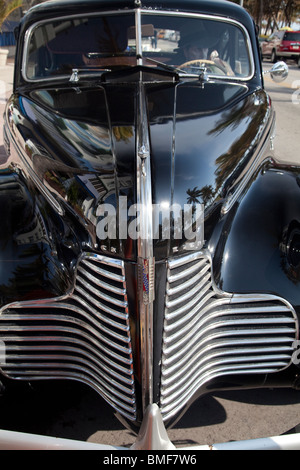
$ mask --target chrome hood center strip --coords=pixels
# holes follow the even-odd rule
[[[136,116],[137,122],[136,150],[137,180],[137,204],[140,209],[140,236],[137,243],[139,281],[139,307],[141,350],[142,392],[143,413],[147,409],[148,405],[153,403],[153,312],[154,290],[154,266],[153,243],[152,199],[151,178],[150,151],[150,145],[148,125],[148,116],[144,86],[141,75],[138,91],[137,110]]]

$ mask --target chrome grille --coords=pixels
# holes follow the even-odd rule
[[[296,315],[292,307],[282,299],[271,295],[231,295],[220,292],[213,286],[210,258],[201,253],[189,255],[168,261],[168,267],[161,376],[161,393],[160,406],[163,417],[166,420],[176,414],[189,400],[197,390],[207,382],[215,377],[234,374],[263,374],[272,373],[285,368],[290,364],[293,350],[292,343],[298,336]]]
[[[75,289],[68,296],[47,300],[15,303],[7,306],[0,312],[0,338],[5,344],[6,360],[1,370],[10,378],[29,381],[41,379],[74,379],[90,385],[107,401],[124,416],[131,420],[136,420],[135,394],[129,317],[124,267],[123,262],[99,255],[86,254],[77,265]]]

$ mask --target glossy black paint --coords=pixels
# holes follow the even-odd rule
[[[95,89],[93,86],[79,91],[71,87],[66,88],[37,90],[16,98],[8,107],[13,131],[22,134],[26,162],[41,181],[46,181],[48,189],[60,199],[62,205],[66,199],[83,224],[87,224],[90,240],[100,248],[102,243],[97,237],[97,216],[82,215],[90,191],[84,184],[85,179],[100,174],[103,182],[102,198],[97,204],[111,204],[117,207],[118,196],[127,197],[128,209],[135,201],[135,107],[136,85],[131,85],[126,88],[111,84],[102,84]],[[254,155],[250,152],[244,153],[248,147],[255,149],[265,137],[264,123],[272,118],[268,100],[263,91],[253,91],[244,85],[206,84],[204,89],[192,83],[168,84],[148,85],[146,89],[148,103],[154,180],[153,193],[154,205],[163,203],[184,205],[194,200],[197,190],[206,191],[203,201],[207,209],[226,194],[228,181],[233,184],[239,173]],[[172,255],[172,246],[157,240],[157,260]],[[115,248],[122,257],[135,259],[135,252],[127,249],[126,240],[120,240]],[[29,146],[42,148],[42,156],[33,153]],[[92,204],[87,214],[97,214],[97,208]],[[199,137],[196,143],[191,137],[196,133]],[[22,114],[22,123],[14,124]],[[171,151],[173,139],[175,143],[175,150]],[[71,189],[68,181],[73,180]],[[225,101],[226,94],[231,97]],[[258,99],[261,105],[254,103]]]
[[[300,194],[299,181],[299,170],[280,166],[276,167],[266,164],[262,169],[242,200],[236,206],[224,225],[216,250],[215,264],[216,262],[215,278],[220,288],[228,292],[234,292],[243,293],[251,291],[256,292],[265,292],[282,296],[299,310],[299,259],[292,265],[289,255],[289,242],[292,233],[299,229],[299,218],[300,214],[298,200]],[[218,262],[222,257],[223,263]]]
[[[139,323],[136,301],[137,281],[137,246],[132,240],[118,237],[114,240],[99,238],[99,206],[110,203],[118,211],[121,196],[127,198],[127,209],[137,201],[136,166],[137,99],[140,76],[144,77],[151,151],[153,204],[181,205],[201,200],[205,207],[205,247],[212,253],[215,283],[222,291],[240,293],[268,293],[282,296],[300,312],[300,265],[290,253],[290,246],[298,242],[292,236],[300,227],[299,190],[299,170],[275,165],[270,144],[274,113],[263,85],[258,49],[254,47],[255,74],[247,83],[214,81],[202,84],[197,81],[180,81],[169,74],[149,68],[137,67],[123,74],[122,83],[112,74],[105,74],[96,81],[87,81],[78,85],[61,81],[29,84],[24,81],[21,70],[24,36],[28,28],[37,21],[63,14],[136,7],[135,1],[74,1],[66,8],[64,3],[43,4],[33,9],[20,25],[15,74],[14,92],[7,105],[5,118],[6,134],[10,140],[10,153],[6,163],[0,167],[0,202],[2,223],[0,229],[0,306],[16,301],[57,297],[71,290],[74,283],[74,267],[81,253],[87,249],[96,253],[111,254],[126,261],[126,270],[130,279],[129,300],[134,322]],[[184,252],[183,240],[154,239],[154,253],[156,264],[156,300],[154,308],[154,398],[159,401],[161,341],[163,327],[164,291],[159,288],[166,283],[166,258]],[[161,2],[145,1],[141,3],[145,8],[183,9],[188,12],[214,13],[214,7],[224,18],[228,16],[244,24],[254,45],[257,40],[253,22],[243,10],[228,2],[174,1]],[[227,377],[226,382],[212,382],[207,389],[259,386],[270,383],[293,385],[296,371],[294,367],[275,378],[245,376],[241,379]],[[222,213],[223,205],[252,160],[259,155],[262,165],[254,174],[228,213]],[[90,180],[98,178],[102,198],[95,200]],[[138,334],[134,346],[138,386],[140,382]]]

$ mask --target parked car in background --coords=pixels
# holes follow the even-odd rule
[[[300,305],[300,170],[277,162],[274,153],[275,113],[265,88],[255,25],[246,11],[234,2],[208,0],[72,0],[41,3],[27,12],[18,29],[13,93],[7,103],[4,119],[4,143],[8,159],[0,165],[0,341],[6,356],[1,361],[1,382],[69,379],[82,382],[93,389],[111,405],[123,423],[138,434],[140,429],[147,440],[137,440],[136,449],[151,445],[157,424],[166,428],[174,424],[196,398],[213,391],[250,387],[299,387],[299,367],[293,360],[299,329]],[[286,70],[281,64],[272,74],[278,80]],[[156,434],[155,445],[165,445]]]
[[[300,31],[289,31],[281,30],[275,32],[267,39],[261,42],[261,52],[263,58],[270,58],[273,63],[280,59],[292,59],[296,61],[300,68]]]

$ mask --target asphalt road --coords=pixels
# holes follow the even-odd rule
[[[82,385],[71,382],[55,382],[36,385],[32,387],[21,384],[9,394],[0,398],[0,428],[66,438],[113,445],[130,446],[136,439],[115,417],[111,408],[91,390]],[[243,439],[249,439],[283,434],[297,430],[300,422],[300,391],[281,389],[283,390],[258,390],[226,392],[205,396],[198,400],[168,434],[172,442],[177,445],[186,444],[211,444]],[[299,151],[300,137],[299,120],[300,106],[300,70],[292,62],[290,66],[290,74],[285,83],[275,84],[266,75],[266,87],[270,94],[277,113],[276,153],[279,159],[300,164],[300,155]],[[264,69],[270,68],[270,63],[264,63]],[[2,136],[0,132],[0,149]]]

